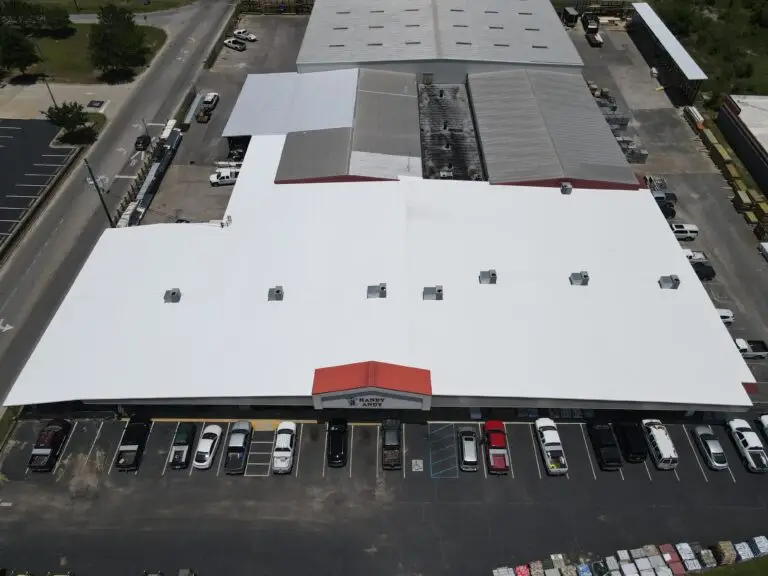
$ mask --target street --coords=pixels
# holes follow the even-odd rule
[[[97,197],[86,183],[86,171],[81,162],[57,191],[46,209],[30,227],[22,241],[0,271],[0,325],[9,325],[13,328],[0,333],[0,397],[4,398],[96,242],[108,224]],[[111,182],[128,160],[136,136],[143,131],[142,118],[149,123],[165,123],[194,81],[207,55],[211,44],[217,37],[230,12],[231,4],[212,0],[202,0],[191,9],[185,8],[186,19],[183,26],[156,58],[149,71],[140,79],[133,93],[86,155],[98,178],[104,176]],[[118,192],[106,196],[107,203],[112,211],[120,200]]]

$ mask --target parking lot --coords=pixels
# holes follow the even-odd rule
[[[41,195],[60,172],[65,169],[75,151],[71,146],[52,146],[53,141],[60,130],[45,120],[0,120],[0,170],[2,170],[4,185],[0,194],[0,245],[8,238]]]

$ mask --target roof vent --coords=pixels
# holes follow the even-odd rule
[[[443,300],[443,285],[437,285],[435,286],[430,286],[424,287],[423,294],[423,300]]]
[[[497,273],[495,269],[490,269],[488,270],[484,270],[480,271],[479,280],[480,284],[497,284]]]
[[[573,187],[571,183],[572,182],[562,182],[560,186],[561,192],[564,195],[569,195],[572,193]]]
[[[164,303],[178,303],[181,298],[181,293],[180,289],[176,288],[171,288],[173,289],[166,290],[164,296]]]
[[[284,291],[283,286],[279,285],[268,289],[268,301],[283,301],[284,297]]]
[[[578,286],[587,286],[589,282],[590,277],[587,271],[581,271],[572,273],[569,278],[571,285]]]
[[[670,275],[666,276],[661,276],[658,281],[660,288],[665,289],[675,290],[679,288],[680,282],[680,278],[676,275]]]
[[[386,283],[381,283],[379,284],[369,285],[367,288],[367,299],[381,299],[387,297],[387,287]]]

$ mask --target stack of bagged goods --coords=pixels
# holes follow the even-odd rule
[[[530,576],[544,576],[544,572],[543,563],[540,561],[536,561],[529,563],[530,572]]]
[[[562,576],[578,576],[578,572],[576,567],[574,565],[570,564],[568,565],[567,565],[561,570]]]
[[[562,575],[565,570],[568,563],[565,556],[562,554],[553,554],[550,556],[552,563],[553,567],[559,570]]]
[[[677,576],[685,573],[685,569],[676,549],[670,544],[664,544],[658,547],[668,567],[671,571],[673,575]]]
[[[515,576],[531,576],[531,573],[528,566],[526,565],[520,565],[516,567],[514,572]]]
[[[606,560],[606,566],[610,572],[611,576],[615,576],[620,573],[620,564],[615,556],[609,556]]]
[[[750,560],[754,558],[754,555],[748,543],[746,542],[739,542],[734,545],[736,551],[737,557],[738,562],[742,562]]]
[[[629,562],[621,565],[621,574],[624,576],[640,576],[637,568],[633,562]]]
[[[593,576],[592,571],[589,566],[585,563],[580,563],[577,567],[577,572],[578,576]]]
[[[713,548],[713,553],[719,565],[730,565],[735,563],[737,559],[736,551],[731,541],[719,541]]]
[[[631,558],[630,554],[628,550],[617,550],[616,556],[620,565],[626,564],[631,562]]]
[[[692,543],[691,547],[693,551],[700,563],[702,568],[707,569],[711,568],[716,567],[717,564],[712,553],[709,549],[703,547],[697,543]]]
[[[768,555],[768,539],[764,536],[757,536],[751,539],[750,539],[749,543],[753,553],[756,557],[760,557]]]
[[[500,567],[496,568],[492,571],[494,576],[515,576],[515,572],[512,568],[504,566],[505,567]]]

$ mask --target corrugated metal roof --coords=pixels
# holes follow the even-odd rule
[[[275,182],[281,182],[334,177],[348,174],[352,128],[331,129],[292,133],[287,135],[275,178]]]
[[[476,2],[465,0],[394,0],[385,4],[377,0],[316,0],[297,60],[297,65],[318,64],[349,64],[373,62],[427,60],[456,60],[554,64],[582,66],[582,61],[550,3],[525,0],[483,0]]]
[[[625,184],[637,184],[637,180],[590,93],[581,75],[568,73],[537,70],[518,70],[505,72],[475,74],[469,75],[469,87],[482,151],[489,180],[493,183],[525,182],[558,178],[591,180]]]
[[[357,84],[357,68],[305,74],[289,73],[248,75],[237,101],[222,134],[222,137],[264,135],[282,135],[294,132],[350,127],[353,123]]]
[[[640,16],[653,34],[669,55],[676,63],[678,67],[688,80],[692,81],[703,80],[707,80],[707,76],[663,22],[648,3],[633,3],[632,5],[638,16]]]

